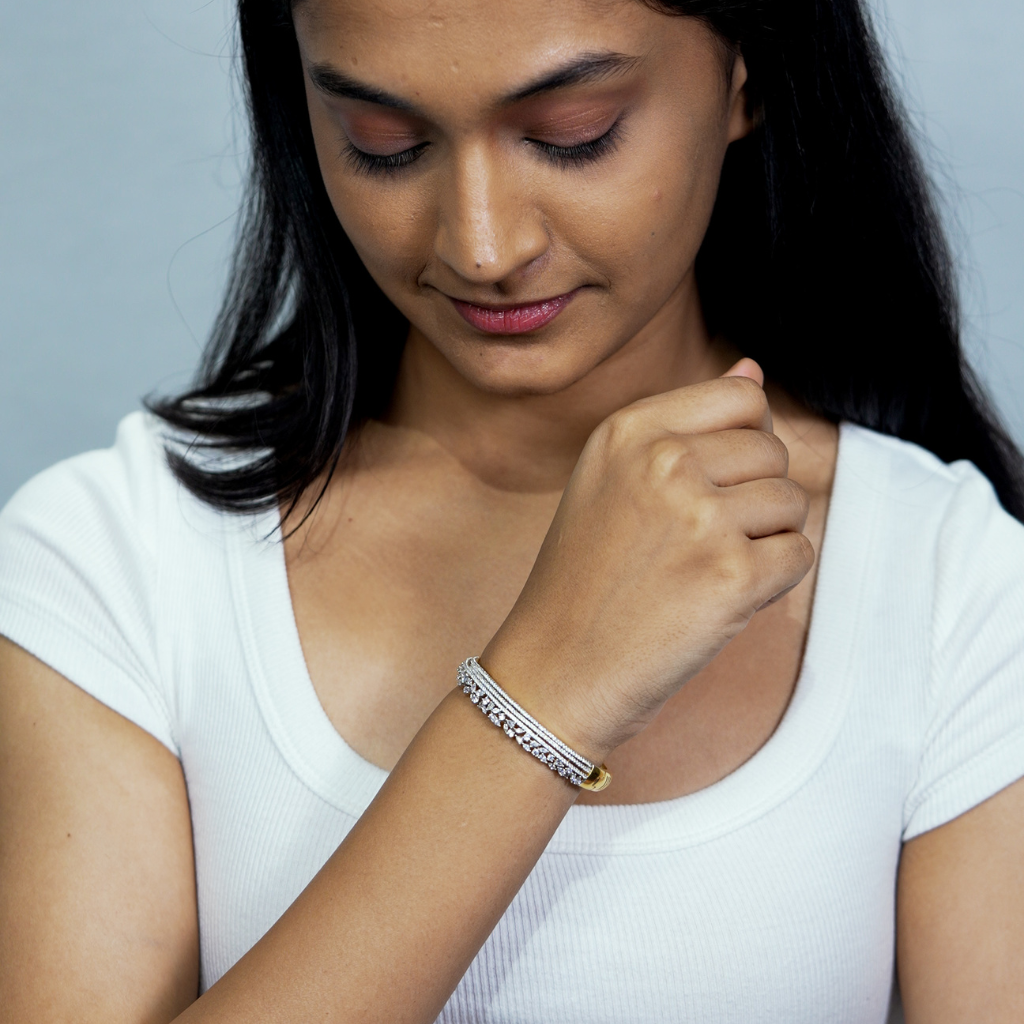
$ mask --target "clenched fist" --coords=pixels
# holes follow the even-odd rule
[[[775,435],[758,365],[745,358],[723,377],[646,399],[619,410],[596,428],[583,450],[529,578],[514,607],[480,659],[505,689],[549,728],[586,755],[599,760],[647,725],[667,699],[706,665],[742,629],[757,610],[796,585],[813,565],[814,549],[802,533],[808,509],[807,493],[787,477],[788,451]]]

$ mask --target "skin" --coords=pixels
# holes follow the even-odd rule
[[[629,802],[669,798],[699,789],[731,772],[767,741],[784,712],[798,672],[813,599],[813,553],[821,541],[835,461],[836,432],[770,385],[761,390],[759,368],[707,334],[691,272],[728,144],[748,131],[743,65],[695,21],[667,18],[638,3],[302,0],[295,17],[304,63],[394,94],[416,108],[415,116],[328,94],[307,78],[310,115],[325,183],[339,217],[377,282],[413,323],[391,411],[355,438],[321,509],[292,535],[285,548],[296,619],[313,682],[332,721],[359,753],[393,771],[379,796],[299,899],[243,959],[198,1001],[198,941],[187,795],[179,764],[163,746],[10,643],[0,644],[0,1021],[432,1021],[579,794],[511,744],[451,688],[453,665],[475,650],[503,685],[555,731],[614,771],[613,788],[585,799]],[[900,971],[908,1022],[1019,1021],[1024,1015],[1016,951],[1024,947],[1024,790],[1019,783],[959,818],[907,844],[900,868],[897,919]],[[448,296],[494,307],[576,290],[573,301],[547,329],[514,339],[481,335],[458,316]],[[502,98],[577,56],[612,50],[634,59],[614,75],[508,104]],[[577,145],[624,113],[618,146],[587,166],[554,163],[536,144]],[[344,151],[351,142],[384,156],[423,144],[420,158],[396,175],[366,174]],[[473,786],[464,786],[464,763],[477,765]]]

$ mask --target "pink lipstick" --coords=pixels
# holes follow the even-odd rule
[[[452,302],[459,314],[472,326],[487,333],[508,335],[525,333],[539,329],[552,321],[568,304],[575,294],[575,290],[559,296],[537,302],[504,307],[491,307],[478,305],[451,298]]]

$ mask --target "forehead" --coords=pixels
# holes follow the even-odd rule
[[[327,62],[359,76],[407,84],[415,90],[429,83],[431,88],[468,88],[499,93],[580,52],[609,51],[644,57],[657,42],[659,25],[670,19],[637,0],[299,0],[294,9],[297,32],[307,61]]]
[[[550,31],[595,19],[628,17],[646,6],[641,0],[295,0],[292,8],[315,28],[326,30],[343,26],[350,31],[370,34],[380,30],[404,34],[408,31],[461,32],[468,35],[493,34],[513,29],[527,34],[534,25]]]

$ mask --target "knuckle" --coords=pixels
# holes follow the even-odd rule
[[[806,513],[809,507],[810,499],[808,494],[804,487],[797,482],[787,477],[780,478],[780,483],[783,487],[785,500],[796,507]]]
[[[809,507],[809,497],[803,486],[787,477],[772,477],[762,480],[761,484],[764,500],[778,512],[795,515],[805,516]]]
[[[720,555],[718,568],[721,579],[725,582],[746,591],[757,576],[757,569],[753,555],[749,545],[732,544]]]
[[[646,450],[646,466],[648,474],[656,481],[662,481],[675,476],[681,462],[686,460],[688,453],[685,445],[673,438],[663,437],[650,442]]]
[[[612,448],[618,448],[629,444],[634,441],[640,431],[641,422],[643,417],[642,411],[633,406],[627,406],[613,413],[605,419],[599,428],[603,433],[603,438]]]
[[[678,495],[668,495],[668,510],[672,517],[675,533],[682,541],[681,550],[694,559],[694,565],[706,568],[715,565],[721,554],[721,546],[716,535],[721,533],[721,526],[713,498],[707,494],[697,493],[686,495],[683,501],[678,500]]]
[[[775,435],[764,431],[744,429],[735,433],[741,438],[740,442],[744,456],[758,476],[766,478],[786,477],[788,470],[788,451]]]
[[[791,587],[804,577],[814,563],[815,557],[813,546],[803,533],[793,532],[786,535],[787,543],[779,552],[777,564],[773,575],[785,583],[787,589]]]
[[[799,495],[798,499],[802,520],[805,521],[810,511],[811,501],[810,496],[806,490],[801,487],[799,490]]]
[[[785,477],[788,472],[789,462],[789,451],[785,444],[773,433],[758,431],[757,435],[762,444],[766,463],[772,467],[776,475]]]
[[[737,376],[722,379],[729,382],[736,395],[738,400],[744,404],[744,408],[750,412],[759,415],[768,409],[767,397],[762,387],[755,381],[747,377]]]
[[[705,540],[721,533],[722,529],[721,511],[715,498],[712,494],[700,494],[690,501],[690,524],[692,532],[698,537]]]
[[[799,560],[806,572],[814,563],[816,557],[816,553],[813,545],[804,533],[796,533],[797,549]]]
[[[750,393],[751,411],[753,415],[752,418],[764,419],[770,417],[770,408],[766,393],[755,383]]]

